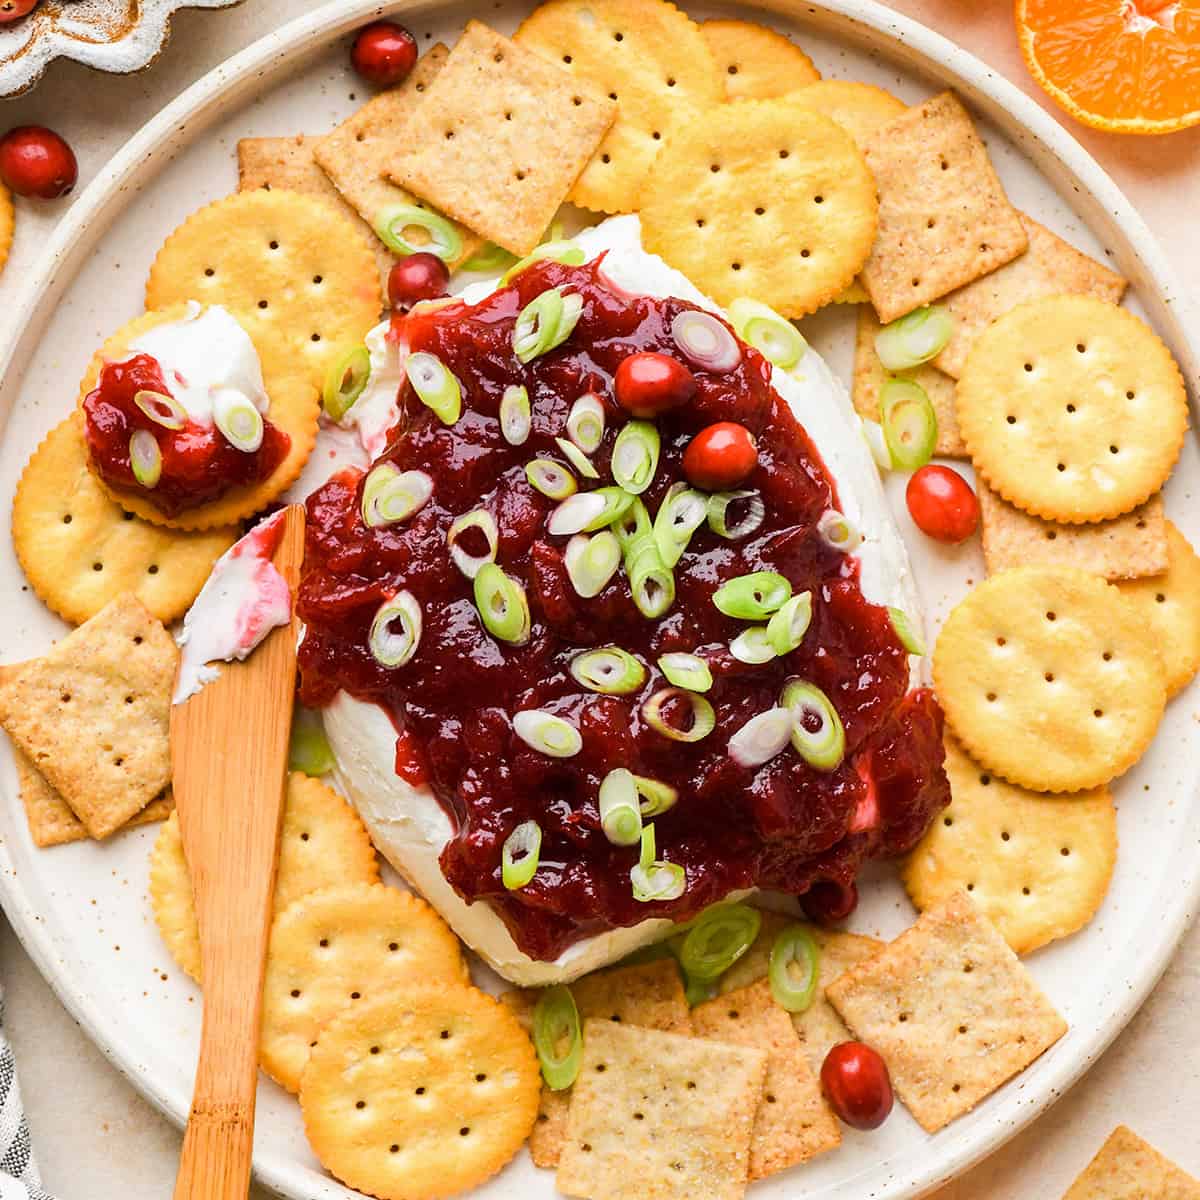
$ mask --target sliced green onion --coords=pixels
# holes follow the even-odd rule
[[[486,272],[508,267],[516,261],[516,256],[492,242],[485,242],[460,266],[464,270]]]
[[[639,844],[641,840],[642,820],[637,787],[634,775],[628,769],[618,768],[609,772],[601,783],[599,791],[599,809],[602,827],[608,841],[616,845],[625,846]]]
[[[634,603],[643,616],[654,619],[664,614],[675,601],[676,588],[673,571],[663,561],[654,537],[647,537],[633,543],[626,552],[625,565]]]
[[[679,961],[688,977],[698,981],[713,981],[720,977],[748,951],[758,936],[762,923],[762,914],[757,910],[743,903],[714,904],[699,915],[685,936],[679,951]]]
[[[448,262],[454,260],[462,251],[463,243],[461,234],[447,219],[432,211],[412,205],[400,204],[386,207],[376,214],[375,232],[393,253],[404,256],[420,252],[429,252]],[[426,235],[426,240],[412,240],[409,230],[422,229]]]
[[[757,767],[777,756],[787,745],[793,731],[793,716],[785,707],[775,707],[754,716],[730,737],[728,745],[730,757],[741,767]]]
[[[605,528],[620,520],[632,506],[636,497],[616,486],[606,486],[595,490],[588,494],[601,497],[604,501],[604,508],[585,528],[585,533]]]
[[[539,865],[542,836],[541,828],[536,821],[530,820],[518,825],[507,837],[502,848],[502,881],[507,890],[517,890],[527,885],[533,878]]]
[[[621,430],[614,445],[611,462],[611,469],[614,480],[627,491],[637,495],[643,493],[653,480],[657,469],[661,445],[661,437],[655,425],[649,421],[631,420]]]
[[[813,684],[795,679],[784,688],[779,704],[790,712],[792,719],[791,741],[798,753],[812,766],[821,770],[832,770],[842,763],[845,752],[845,733],[839,714],[825,693]]]
[[[579,654],[571,663],[570,672],[577,682],[590,690],[604,694],[627,694],[638,690],[646,679],[646,669],[637,658],[617,646],[609,646]]]
[[[795,924],[786,927],[777,937],[770,952],[768,975],[772,994],[777,1003],[788,1012],[799,1013],[806,1011],[813,1002],[819,982],[820,951],[811,933],[801,925]]]
[[[419,398],[447,426],[454,425],[462,414],[462,394],[460,382],[437,357],[427,352],[420,351],[408,355],[405,366],[408,379]]]
[[[701,368],[717,372],[728,372],[739,364],[742,356],[736,340],[730,333],[726,325],[711,314],[700,310],[687,310],[677,314],[672,322],[671,329],[673,340],[686,357]]]
[[[434,486],[432,477],[423,471],[413,470],[401,472],[392,462],[383,462],[371,469],[364,482],[361,504],[361,516],[368,527],[377,528],[405,520],[425,505],[432,496]]]
[[[777,654],[769,638],[768,626],[758,625],[746,629],[729,642],[729,650],[733,657],[744,664],[759,665],[772,660]]]
[[[527,464],[525,471],[527,480],[534,489],[551,499],[564,500],[578,491],[575,478],[560,464],[550,459],[538,458]]]
[[[657,856],[656,831],[653,824],[648,824],[643,827],[639,852],[639,864],[644,867],[649,867]]]
[[[654,692],[642,705],[642,716],[655,731],[673,741],[691,743],[699,741],[711,733],[716,724],[715,711],[707,699],[703,696],[683,688],[671,687]],[[682,728],[669,722],[663,710],[674,701],[685,701],[691,710],[688,724]]]
[[[765,516],[765,506],[758,492],[753,489],[709,494],[707,516],[709,527],[720,536],[732,540],[747,536],[760,528]],[[730,522],[729,509],[734,506],[741,507],[744,502],[746,510],[738,520]]]
[[[772,364],[787,371],[795,367],[807,350],[807,344],[795,326],[766,305],[747,298],[734,299],[729,308],[730,318],[739,336],[763,355]]]
[[[706,692],[713,686],[713,678],[710,667],[706,660],[697,655],[684,652],[670,652],[659,657],[658,666],[670,684],[695,692]]]
[[[372,622],[369,638],[369,647],[376,661],[386,667],[399,667],[409,662],[417,650],[422,634],[422,612],[419,604],[411,592],[404,590],[380,606]],[[398,631],[394,627],[398,621],[400,627]]]
[[[315,777],[323,776],[333,770],[337,763],[323,728],[321,717],[317,712],[303,707],[297,703],[294,710],[289,746],[288,768]]]
[[[818,521],[817,531],[824,542],[831,548],[848,554],[862,544],[863,538],[856,526],[846,517],[836,510],[827,510]]]
[[[532,1012],[532,1037],[545,1085],[554,1091],[561,1091],[572,1086],[578,1075],[582,1061],[583,1039],[580,1018],[573,995],[568,987],[560,984],[543,990]]]
[[[690,1009],[714,999],[718,993],[716,985],[711,981],[694,979],[684,974],[684,997]]]
[[[712,595],[713,603],[725,615],[739,619],[750,620],[765,619],[780,608],[791,596],[791,585],[786,578],[775,572],[759,571],[736,577],[723,585]]]
[[[485,626],[492,635],[500,640],[513,645],[523,645],[530,639],[531,621],[526,593],[521,584],[510,578],[494,561],[482,565],[474,578],[474,598],[476,607]]]
[[[923,638],[918,628],[900,608],[889,606],[888,611],[893,628],[904,649],[914,655],[924,655],[926,651],[926,646]]]
[[[635,775],[634,778],[638,794],[641,798],[640,809],[642,817],[648,819],[659,815],[673,808],[678,799],[678,793],[675,788],[665,783],[648,777]]]
[[[604,406],[600,398],[592,392],[579,397],[573,404],[567,419],[566,428],[569,438],[580,450],[587,454],[593,454],[599,448],[604,434],[606,417]]]
[[[622,547],[623,552],[628,554],[633,546],[639,543],[644,538],[651,538],[653,528],[645,504],[639,497],[635,497],[628,509],[612,523],[612,528]]]
[[[577,728],[564,719],[543,710],[523,710],[514,714],[512,720],[514,731],[518,737],[533,749],[549,757],[562,758],[573,757],[583,748],[582,736]]]
[[[606,511],[606,498],[597,491],[572,494],[560,503],[551,514],[547,523],[548,532],[556,536],[570,536],[584,531]]]
[[[371,370],[369,353],[365,345],[355,345],[345,350],[330,364],[324,380],[322,398],[324,412],[331,421],[340,422],[358,399],[368,383]]]
[[[498,547],[499,531],[494,517],[485,509],[477,509],[459,516],[452,522],[447,532],[447,542],[452,560],[465,577],[473,580],[484,565],[495,561]],[[479,529],[486,541],[486,552],[481,555],[471,555],[458,543],[462,535],[472,529]]]
[[[184,428],[188,419],[186,410],[181,403],[168,394],[151,390],[139,389],[134,396],[134,403],[150,420],[171,431],[177,431]]]
[[[261,446],[264,434],[264,423],[262,414],[249,398],[234,390],[229,389],[218,393],[213,406],[214,423],[230,444],[240,451],[246,453],[255,453]]]
[[[516,446],[523,445],[531,433],[531,405],[527,389],[522,385],[510,385],[505,388],[499,407],[499,417],[502,435],[508,444]]]
[[[903,470],[915,470],[927,463],[935,452],[938,433],[937,416],[928,395],[920,385],[910,380],[890,378],[883,383],[880,395],[883,434],[891,459],[897,468]]]
[[[937,305],[921,307],[882,328],[875,338],[876,355],[887,371],[909,370],[929,361],[940,353],[948,343],[954,332],[954,320],[946,309]]]
[[[654,902],[678,899],[686,889],[686,875],[684,867],[655,859],[656,850],[653,824],[643,827],[639,862],[630,872],[634,898],[640,902]]]
[[[880,471],[892,471],[895,466],[882,427],[878,422],[863,418],[860,423],[863,436]]]
[[[811,622],[812,614],[812,596],[810,590],[790,597],[770,619],[767,628],[768,639],[776,654],[782,656],[797,648],[802,642]]]
[[[137,430],[130,438],[129,450],[131,469],[138,483],[148,489],[154,489],[161,478],[162,466],[162,456],[160,448],[154,435],[147,430]]]
[[[668,567],[674,567],[682,556],[694,532],[706,519],[708,508],[705,494],[691,488],[686,483],[678,482],[670,487],[659,508],[654,521],[654,538],[663,562]]]
[[[587,455],[568,439],[562,438],[555,438],[556,444],[578,473],[585,478],[594,479],[600,479],[600,473],[591,462]]]
[[[570,336],[582,312],[583,298],[578,292],[564,295],[561,288],[550,288],[538,295],[523,308],[515,324],[512,337],[513,352],[521,363],[527,363],[561,344]]]
[[[610,531],[604,530],[591,535],[577,534],[571,538],[564,553],[564,560],[568,575],[577,594],[584,598],[590,598],[599,594],[617,572],[621,562],[621,548],[616,538]]]
[[[570,266],[582,265],[586,258],[584,250],[571,240],[551,240],[537,247],[530,255],[520,259],[504,273],[500,280],[500,286],[505,286],[517,275],[536,262],[548,259]]]

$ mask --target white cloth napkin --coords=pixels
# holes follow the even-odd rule
[[[4,997],[0,989],[0,1200],[54,1200],[43,1188],[32,1149],[30,1133],[19,1090],[13,1049],[3,1031]]]

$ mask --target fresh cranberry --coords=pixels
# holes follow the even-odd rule
[[[936,465],[927,465],[915,472],[907,485],[906,498],[909,511],[916,525],[929,537],[948,543],[960,543],[975,533],[981,512],[976,495],[963,477],[951,469]]]
[[[446,295],[449,281],[449,271],[441,258],[431,252],[417,252],[400,259],[391,268],[388,279],[388,295],[391,306],[398,310],[406,310],[419,301],[439,298]]]
[[[844,884],[830,880],[822,880],[813,885],[801,898],[800,902],[807,916],[813,921],[819,924],[833,924],[844,920],[856,909],[858,902],[858,891],[854,882]]]
[[[652,418],[663,412],[686,404],[695,396],[697,389],[696,381],[690,370],[679,361],[665,354],[654,352],[638,352],[622,360],[616,372],[614,383],[616,399],[619,404],[637,417]]]
[[[351,58],[354,69],[369,82],[377,86],[394,86],[403,81],[410,73],[418,57],[417,45],[412,35],[402,25],[387,21],[378,21],[364,27],[357,35],[352,46]]]
[[[757,446],[751,433],[741,424],[734,422],[718,422],[700,431],[689,443],[682,460],[683,470],[689,481],[696,487],[711,491],[720,491],[734,488],[746,479],[758,463]]]
[[[12,129],[0,139],[0,180],[18,195],[54,199],[71,191],[77,180],[77,161],[70,147],[58,134],[42,126],[20,126]]]
[[[892,1087],[886,1063],[876,1051],[860,1042],[844,1042],[834,1046],[827,1054],[820,1072],[821,1083],[836,1114],[846,1124],[861,1130],[872,1130],[879,1127],[891,1112],[894,1101]]]
[[[36,8],[40,0],[0,0],[0,25],[9,24],[21,19],[27,15]]]

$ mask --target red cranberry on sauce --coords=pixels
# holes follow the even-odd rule
[[[9,24],[21,19],[27,15],[36,8],[40,0],[0,0],[0,25]]]
[[[955,471],[939,465],[927,465],[916,471],[909,481],[906,491],[906,501],[914,522],[927,536],[946,543],[961,543],[974,533],[979,521],[980,511],[977,497],[965,479]]]
[[[622,360],[616,372],[614,383],[616,399],[621,406],[637,417],[652,418],[665,411],[679,407],[693,399],[697,390],[696,380],[689,369],[675,358],[656,352],[638,352]]]
[[[833,924],[844,920],[856,909],[858,902],[858,891],[855,882],[844,884],[830,880],[822,880],[813,885],[800,899],[802,907],[809,918],[819,924]]]
[[[39,126],[20,126],[12,129],[0,139],[0,180],[18,195],[54,199],[69,193],[77,181],[78,170],[75,155],[65,140],[49,129]]]
[[[721,491],[735,488],[747,478],[757,465],[758,457],[757,446],[752,434],[741,424],[727,421],[713,424],[699,432],[688,445],[683,457],[683,470],[688,480],[696,487],[710,491]]]
[[[431,252],[417,252],[400,259],[391,268],[388,279],[388,291],[389,301],[393,309],[405,311],[418,301],[436,299],[446,295],[449,282],[449,271],[441,258]]]
[[[418,57],[418,50],[413,36],[402,26],[394,22],[378,21],[365,26],[355,37],[351,52],[352,65],[361,76],[376,86],[393,86],[403,81],[410,73]]]
[[[833,1047],[826,1056],[820,1072],[821,1083],[836,1114],[846,1124],[861,1130],[874,1130],[884,1122],[892,1110],[894,1097],[886,1063],[876,1051],[860,1042],[843,1042]]]

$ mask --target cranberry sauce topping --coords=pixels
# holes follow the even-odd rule
[[[308,630],[300,651],[303,696],[309,704],[325,704],[341,689],[385,706],[402,732],[396,762],[403,779],[427,782],[456,825],[440,861],[446,877],[467,901],[490,900],[526,954],[547,960],[583,936],[657,915],[683,919],[735,889],[759,886],[800,894],[822,879],[847,889],[864,859],[908,850],[949,797],[942,765],[942,714],[929,691],[909,691],[909,662],[885,610],[863,599],[856,561],[828,547],[815,530],[821,515],[838,504],[835,487],[815,448],[771,383],[769,364],[747,346],[737,367],[723,374],[696,368],[697,394],[688,404],[658,416],[663,449],[656,477],[643,497],[652,515],[672,483],[683,478],[681,459],[691,437],[719,419],[741,422],[757,439],[758,464],[742,486],[759,490],[767,512],[761,527],[738,542],[700,526],[675,569],[677,599],[661,619],[648,620],[636,609],[623,571],[590,601],[577,596],[564,565],[564,538],[549,535],[546,520],[555,505],[526,482],[525,464],[539,455],[567,464],[557,446],[573,401],[588,391],[603,397],[608,423],[594,461],[601,479],[581,486],[611,485],[609,464],[615,437],[628,416],[613,400],[613,379],[621,360],[640,350],[679,356],[669,327],[686,302],[625,295],[606,283],[598,262],[575,268],[544,260],[474,307],[459,303],[399,319],[394,333],[413,350],[435,354],[461,382],[465,409],[455,425],[446,428],[404,385],[402,432],[383,455],[400,469],[426,470],[435,481],[432,500],[404,523],[369,529],[360,516],[362,476],[344,471],[309,499],[306,565],[297,603]],[[639,850],[610,844],[600,826],[597,796],[602,778],[620,766],[678,788],[678,804],[655,820],[658,857],[686,868],[686,891],[677,901],[646,903],[635,900],[629,878]],[[776,705],[787,679],[809,679],[832,699],[846,728],[846,758],[830,773],[811,768],[790,746],[759,768],[739,766],[727,752],[729,739],[748,719]],[[758,569],[776,571],[813,596],[813,621],[799,648],[762,666],[734,659],[727,645],[748,623],[725,617],[710,599],[721,582]],[[498,564],[528,589],[532,637],[520,648],[497,642],[484,627],[472,603],[472,586],[447,555],[446,530],[455,517],[483,505],[499,525]],[[640,704],[665,684],[656,659],[668,651],[698,652],[711,663],[716,728],[691,745],[668,740],[645,723]],[[581,294],[585,303],[576,329],[562,346],[522,366],[512,352],[513,323],[524,305],[552,285]],[[398,669],[379,666],[368,649],[368,628],[379,605],[403,587],[423,609],[423,633],[415,657]],[[645,685],[632,695],[597,695],[576,682],[567,668],[579,651],[611,643],[630,651],[649,668]],[[578,726],[584,747],[574,758],[546,758],[513,734],[512,714],[531,707],[546,710]],[[501,846],[517,825],[532,818],[543,830],[539,870],[523,890],[506,891],[501,876]],[[498,423],[499,400],[509,384],[524,384],[533,406],[533,433],[520,448],[505,442]]]
[[[169,429],[152,419],[135,402],[134,395],[143,390],[174,396],[158,361],[148,354],[137,354],[122,362],[105,363],[96,386],[84,399],[85,433],[89,454],[102,479],[114,490],[146,499],[168,517],[217,499],[236,486],[256,483],[270,476],[287,455],[291,443],[287,433],[265,420],[261,446],[250,453],[236,448],[215,425],[207,427],[190,419],[178,430]],[[142,486],[133,473],[130,452],[130,439],[140,429],[153,434],[162,458],[161,475],[153,489]]]

